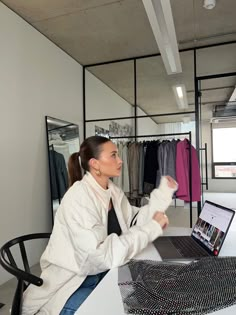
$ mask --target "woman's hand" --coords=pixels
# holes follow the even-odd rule
[[[178,184],[177,183],[171,176],[165,176],[167,180],[168,183],[167,183],[169,187],[169,188],[176,189],[177,189]]]
[[[153,217],[153,221],[154,220],[159,223],[162,229],[164,229],[168,226],[169,222],[168,217],[164,214],[166,213],[160,212],[157,211],[154,215]]]

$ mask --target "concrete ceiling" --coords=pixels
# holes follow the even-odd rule
[[[158,49],[141,0],[20,0],[1,0],[5,4],[66,52],[81,64],[85,65],[158,53]],[[203,9],[203,0],[171,0],[171,3],[179,49],[194,47],[236,40],[236,21],[235,17],[236,5],[236,0],[216,0],[216,7],[212,10]],[[147,114],[174,112],[178,111],[172,90],[172,85],[178,83],[184,83],[188,92],[189,111],[194,109],[194,105],[193,56],[192,52],[181,53],[181,60],[183,71],[181,75],[167,76],[160,56],[147,59],[138,59],[137,64],[137,103]],[[134,104],[133,89],[133,68],[132,61],[87,68],[131,104]],[[236,44],[201,50],[198,51],[198,75],[228,72],[236,71]],[[214,102],[226,102],[232,93],[236,82],[235,77],[207,83],[212,86],[202,96],[202,101],[206,117],[210,116]],[[163,119],[158,118],[157,122],[171,121]]]

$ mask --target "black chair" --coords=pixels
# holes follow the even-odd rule
[[[9,241],[2,246],[0,250],[0,263],[4,269],[16,277],[18,281],[13,300],[11,311],[11,315],[21,315],[22,301],[23,293],[29,284],[33,284],[37,286],[41,286],[43,284],[43,280],[36,276],[31,273],[27,256],[25,246],[25,242],[30,240],[50,238],[51,233],[39,233],[35,234],[30,234],[15,238]],[[11,248],[15,245],[19,245],[19,247],[24,268],[24,271],[18,267],[11,251]]]

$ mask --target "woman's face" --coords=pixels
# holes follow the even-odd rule
[[[122,161],[119,157],[118,155],[118,151],[116,145],[110,141],[108,141],[102,145],[102,150],[99,157],[98,161],[99,169],[101,173],[101,176],[111,177],[115,177],[119,176],[121,171],[122,165]]]

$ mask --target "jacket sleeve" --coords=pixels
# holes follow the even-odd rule
[[[132,258],[147,246],[149,242],[151,242],[159,236],[162,235],[162,228],[157,222],[151,219],[150,221],[141,226],[134,226],[132,227],[120,236],[113,234],[107,235],[107,227],[102,224],[99,214],[88,204],[85,207],[82,200],[80,205],[76,204],[76,208],[70,207],[69,212],[65,211],[66,220],[68,225],[69,237],[74,249],[76,262],[77,262],[79,272],[83,275],[93,275],[124,264],[128,262]],[[78,206],[80,207],[80,211],[75,211]]]
[[[149,204],[139,208],[137,207],[132,206],[132,215],[128,220],[128,224],[132,226],[134,224],[141,226],[151,220],[153,216],[156,211],[165,212],[170,205],[172,201],[172,197],[178,186],[176,182],[176,188],[169,188],[167,179],[164,175],[161,179],[161,180],[160,184],[158,188],[153,190],[150,196]]]

